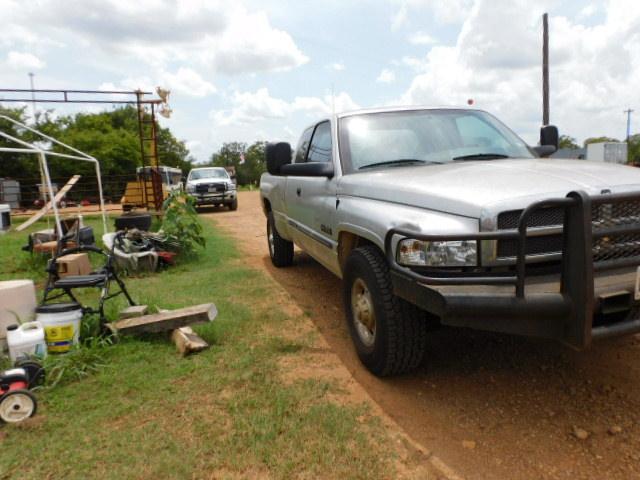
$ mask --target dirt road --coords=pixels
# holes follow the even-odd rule
[[[544,478],[575,479],[610,478],[621,479],[640,478],[640,338],[624,338],[598,344],[587,352],[574,352],[553,343],[459,329],[443,329],[430,334],[425,361],[416,373],[398,378],[380,379],[369,374],[359,362],[352,347],[341,306],[341,282],[303,252],[297,252],[294,267],[276,270],[270,263],[265,235],[265,219],[260,209],[258,192],[241,192],[237,212],[215,209],[206,214],[238,240],[247,264],[263,269],[281,286],[310,318],[356,380],[379,406],[404,429],[409,436],[469,479],[525,479]]]

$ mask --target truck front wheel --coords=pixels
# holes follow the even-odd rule
[[[273,212],[269,212],[267,219],[267,238],[270,257],[273,265],[280,268],[290,266],[293,262],[294,247],[293,242],[287,240],[281,237],[277,231]]]
[[[360,360],[372,373],[378,376],[398,375],[414,369],[421,363],[424,351],[427,328],[427,322],[418,308],[394,295],[388,265],[382,253],[375,246],[365,246],[353,250],[347,259],[343,285],[343,296],[350,333]]]

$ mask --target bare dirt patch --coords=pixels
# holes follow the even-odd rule
[[[260,209],[258,192],[241,192],[238,212],[212,210],[208,216],[239,241],[244,264],[264,270],[280,286],[278,304],[291,302],[291,312],[301,311],[311,319],[322,340],[340,360],[335,368],[348,373],[352,380],[346,389],[361,390],[362,399],[370,398],[391,426],[397,424],[426,452],[434,452],[438,457],[430,457],[431,463],[442,460],[468,478],[497,479],[572,478],[608,478],[619,479],[640,478],[640,339],[624,338],[601,343],[584,352],[574,352],[554,343],[460,329],[444,329],[431,333],[424,365],[415,374],[389,379],[379,379],[369,374],[360,364],[351,345],[341,306],[340,281],[304,253],[297,251],[294,267],[276,270],[269,261],[265,235],[265,219]],[[292,366],[301,375],[312,374],[310,367]],[[587,435],[575,435],[576,429],[586,431]]]

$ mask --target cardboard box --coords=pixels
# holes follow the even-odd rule
[[[87,275],[91,273],[92,267],[87,253],[78,253],[66,255],[57,259],[58,269],[58,273],[60,277],[64,277],[74,275]]]

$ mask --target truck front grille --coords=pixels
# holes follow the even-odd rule
[[[592,229],[593,233],[609,228],[617,228],[622,229],[640,224],[640,201],[630,201],[621,203],[594,205],[592,209]],[[605,262],[613,260],[640,257],[640,233],[626,233],[620,233],[593,240],[593,256],[594,262]]]
[[[199,193],[220,192],[224,192],[226,189],[226,183],[209,183],[205,184],[196,184],[196,192]]]
[[[640,201],[629,201],[622,203],[601,204],[592,206],[592,231],[595,233],[602,229],[614,227],[624,229],[625,226],[640,226]],[[594,263],[608,262],[612,260],[625,259],[637,257],[640,263],[640,234],[620,232],[619,234],[611,235],[593,240],[592,249]],[[549,235],[529,237],[526,243],[526,255],[551,255],[561,253],[563,244],[563,234],[554,233]],[[562,227],[564,222],[564,211],[560,208],[546,208],[535,211],[528,221],[528,228],[555,228]],[[498,230],[511,229],[516,229],[522,210],[513,210],[500,213],[497,219]],[[497,259],[514,258],[517,254],[517,240],[499,240],[497,244]]]
[[[562,251],[563,238],[561,233],[551,235],[528,238],[526,244],[526,255],[532,255],[556,254]],[[560,208],[547,208],[534,211],[527,223],[528,228],[557,227],[562,227],[564,220],[564,211]],[[513,210],[500,213],[497,219],[498,230],[513,229],[517,229],[519,220],[522,210]],[[518,242],[515,240],[500,240],[497,245],[497,257],[501,259],[513,257],[517,256],[517,250]]]

